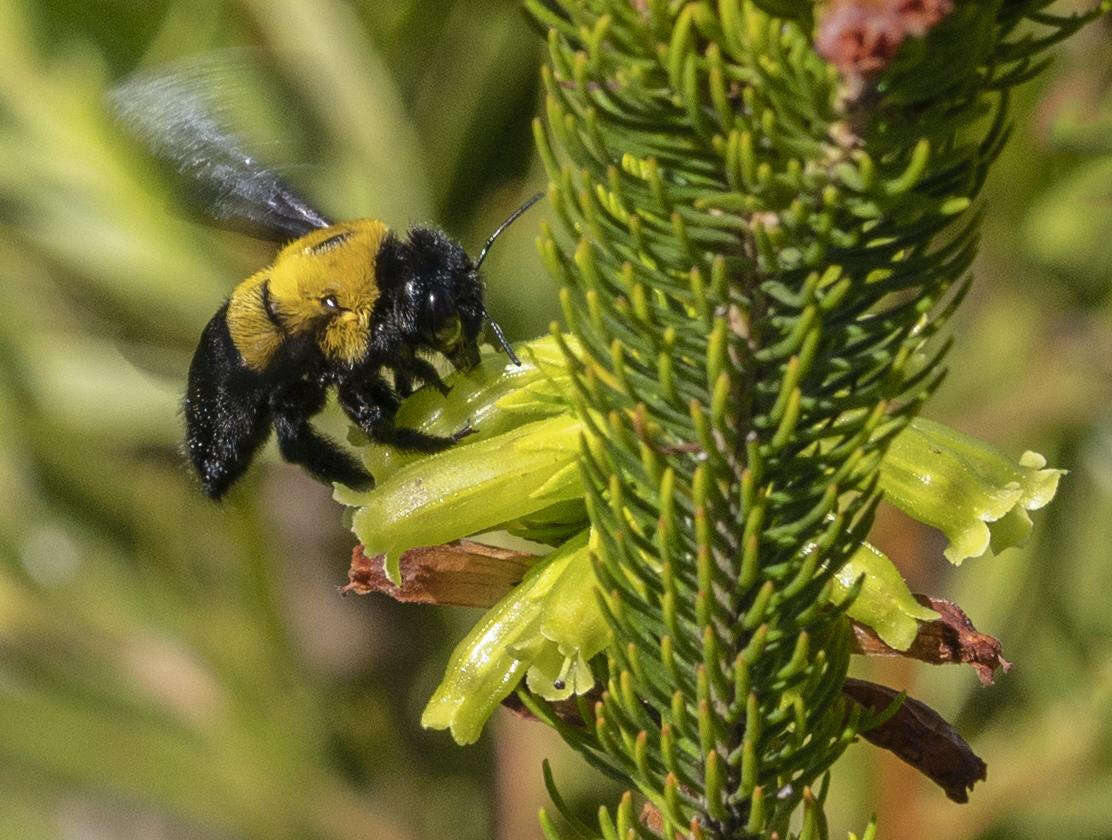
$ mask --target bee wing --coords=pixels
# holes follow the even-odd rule
[[[157,158],[173,167],[183,179],[185,191],[216,223],[276,241],[289,240],[331,223],[274,171],[245,150],[241,139],[220,119],[210,91],[206,91],[204,76],[182,72],[134,75],[109,91],[108,106],[129,132],[146,145]]]

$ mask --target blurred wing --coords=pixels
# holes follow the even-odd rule
[[[200,205],[204,212],[219,224],[278,241],[299,237],[312,230],[329,226],[330,222],[302,198],[277,174],[245,151],[239,138],[219,118],[211,96],[206,94],[203,79],[180,73],[134,75],[111,90],[108,95],[109,107],[122,124],[160,159],[173,167],[186,180],[185,192]]]

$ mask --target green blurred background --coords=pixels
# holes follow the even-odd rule
[[[566,795],[584,807],[613,793],[541,727],[500,714],[480,744],[461,750],[443,733],[421,732],[417,719],[452,645],[474,616],[466,611],[405,608],[379,598],[340,598],[352,541],[327,490],[268,454],[221,508],[204,501],[178,455],[179,401],[192,344],[233,284],[270,260],[269,246],[191,224],[158,169],[103,115],[105,89],[128,72],[233,47],[228,78],[258,147],[334,217],[376,216],[399,228],[423,220],[442,225],[473,251],[512,207],[544,184],[530,145],[542,45],[514,1],[158,0],[3,0],[0,4],[0,667],[0,838],[500,838],[537,838],[535,811],[545,802],[539,763],[549,755]],[[971,671],[886,662],[860,664],[856,672],[907,689],[954,720],[989,764],[989,778],[963,807],[868,745],[851,747],[835,778],[830,813],[836,837],[880,812],[883,836],[895,838],[1112,838],[1112,261],[1112,28],[1094,27],[1060,50],[1052,70],[1018,97],[1016,139],[989,181],[984,248],[973,293],[957,323],[952,375],[927,412],[1017,454],[1032,447],[1072,471],[1028,548],[947,569],[937,536],[885,510],[874,539],[902,565],[916,590],[957,598],[981,629],[1001,637],[1016,669],[987,690]],[[538,211],[506,234],[487,262],[491,309],[515,339],[537,335],[556,313],[554,290],[533,256]]]

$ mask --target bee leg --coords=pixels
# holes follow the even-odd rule
[[[447,396],[451,389],[442,379],[434,366],[422,358],[414,357],[406,362],[406,369],[403,374],[408,383],[415,379],[425,384],[436,388],[442,395]],[[399,387],[399,394],[404,397],[413,392],[403,393]]]
[[[324,406],[325,390],[319,383],[303,380],[278,388],[271,397],[271,411],[280,453],[285,460],[301,466],[317,479],[326,482],[337,482],[359,490],[373,485],[373,478],[357,461],[345,452],[332,440],[314,429],[308,420]]]
[[[394,421],[399,402],[395,393],[380,379],[346,380],[339,385],[338,394],[340,405],[352,420],[373,440],[401,450],[425,453],[434,453],[444,450],[474,431],[469,424],[450,436],[431,435],[414,429],[396,427]]]
[[[403,399],[411,395],[416,389],[413,378],[408,372],[400,369],[395,371],[394,376],[395,390],[399,397]]]

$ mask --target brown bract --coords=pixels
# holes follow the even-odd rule
[[[922,36],[953,10],[953,0],[831,0],[819,21],[815,38],[815,46],[820,55],[836,66],[843,75],[854,81],[878,73],[892,62],[905,38]]]
[[[860,734],[871,743],[891,751],[939,785],[953,802],[963,803],[968,802],[968,792],[977,781],[986,779],[987,767],[951,725],[924,703],[905,696],[896,712],[882,724]],[[875,713],[885,711],[899,696],[899,692],[891,688],[862,680],[847,678],[843,687],[843,694]]]
[[[401,558],[402,586],[395,586],[386,579],[381,555],[367,557],[361,544],[354,547],[348,576],[349,583],[339,588],[342,593],[353,592],[361,595],[380,592],[400,602],[481,607],[490,607],[520,581],[537,558],[531,555],[465,540],[438,546],[413,549],[404,553]]]
[[[918,602],[941,614],[939,619],[920,622],[918,634],[908,650],[902,651],[891,648],[882,641],[873,629],[853,621],[855,651],[864,655],[902,656],[934,664],[967,663],[975,669],[982,684],[989,685],[994,682],[994,672],[999,668],[1006,672],[1010,670],[1012,664],[1001,656],[1001,643],[993,636],[979,632],[962,610],[954,602],[916,594]]]

